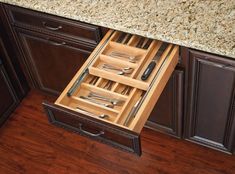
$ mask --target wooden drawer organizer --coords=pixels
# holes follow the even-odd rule
[[[157,61],[156,66],[150,76],[146,81],[141,80],[141,76],[163,43],[160,41],[152,40],[148,47],[144,49],[135,47],[140,41],[141,37],[133,35],[126,44],[117,42],[117,40],[121,37],[122,33],[117,31],[110,30],[90,56],[83,66],[74,77],[54,104],[44,103],[45,108],[49,116],[51,122],[60,126],[68,128],[85,135],[120,148],[141,155],[139,135],[152,110],[172,73],[178,61],[179,53],[179,47],[170,43]],[[102,105],[95,102],[100,100],[93,101],[85,99],[92,93],[93,93],[117,100],[121,101],[120,105],[113,105],[109,102],[102,101]],[[111,56],[112,52],[119,52],[134,56],[136,58],[134,61],[126,58]],[[122,70],[116,70],[104,69],[104,64],[111,65],[120,69],[131,68],[130,72],[120,75],[120,74],[128,71]],[[69,97],[68,93],[81,76],[85,77],[73,92]],[[129,114],[137,103],[139,103],[136,113],[131,116]],[[143,45],[147,43],[148,39],[144,39]],[[99,117],[105,114],[105,117]],[[85,76],[82,75],[86,72]]]

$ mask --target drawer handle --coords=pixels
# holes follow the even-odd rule
[[[95,134],[87,131],[82,128],[82,124],[80,122],[79,126],[79,130],[85,134],[86,134],[93,137],[97,137],[104,134],[104,132],[102,131],[98,132],[100,133]]]
[[[66,42],[59,42],[61,43],[53,41],[49,39],[47,39],[48,42],[53,45],[58,46],[66,45]]]
[[[42,22],[44,27],[48,29],[54,31],[58,31],[56,30],[62,29],[62,26],[54,27],[47,25],[47,23],[46,22]]]

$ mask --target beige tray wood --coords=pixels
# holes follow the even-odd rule
[[[161,71],[157,79],[151,89],[147,97],[144,101],[137,114],[132,122],[129,127],[132,130],[138,133],[140,133],[149,116],[151,112],[162,92],[171,75],[175,68],[178,62],[179,48],[178,46],[175,46],[174,50],[171,53],[168,60],[166,61],[165,65]]]
[[[148,80],[145,82],[140,79],[143,72],[159,48],[162,42],[154,41],[150,44],[149,48],[145,50],[131,46],[136,44],[139,40],[137,36],[133,36],[128,43],[129,45],[125,45],[114,42],[120,34],[120,32],[115,32],[111,37],[106,45],[96,57],[89,67],[89,76],[73,94],[80,95],[80,92],[87,93],[82,91],[84,89],[88,91],[95,91],[101,94],[109,95],[126,101],[124,105],[117,110],[103,107],[81,99],[76,96],[68,97],[67,92],[87,66],[89,61],[90,61],[105,41],[110,35],[112,31],[110,30],[77,73],[56,101],[55,104],[76,111],[76,104],[80,105],[84,109],[90,110],[92,112],[99,114],[103,112],[111,115],[110,120],[102,120],[104,121],[135,132],[140,133],[152,110],[164,88],[178,62],[179,48],[180,47],[172,45],[174,48],[169,57],[166,61],[151,89],[143,102],[136,115],[130,122],[129,126],[123,126],[123,124],[135,102],[139,99],[141,94],[147,91],[159,68],[164,59],[170,50],[171,46],[169,46],[159,60],[154,70]],[[112,63],[120,65],[126,63],[122,60],[112,60],[109,56],[100,54],[108,53],[107,49],[117,49],[122,51],[129,50],[128,53],[141,54],[141,59],[136,64],[128,63],[125,64],[136,69],[130,77],[115,74],[111,72],[105,71],[96,67],[100,61],[112,61]],[[126,85],[133,88],[129,96],[122,95],[115,91],[122,85]],[[99,84],[107,80],[113,80],[115,83],[110,91],[100,88]],[[89,80],[93,76],[97,76],[100,78],[95,85],[90,85]]]

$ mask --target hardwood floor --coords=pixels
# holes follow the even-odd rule
[[[53,98],[48,97],[37,91],[31,91],[21,104],[15,111],[12,116],[0,130],[0,174],[44,174],[48,173],[53,174],[121,174],[170,174],[174,173],[185,174],[231,174],[235,173],[235,156],[229,155],[213,150],[182,140],[177,139],[145,128],[142,132],[142,145],[143,153],[141,157],[136,156],[110,147],[88,139],[49,124],[46,116],[43,111],[41,104],[43,100],[53,101]]]

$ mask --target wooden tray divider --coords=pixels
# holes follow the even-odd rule
[[[128,98],[127,96],[117,93],[113,91],[111,91],[101,88],[88,84],[84,83],[81,84],[82,87],[87,89],[88,90],[99,93],[108,93],[106,94],[111,95],[118,99],[127,100]]]
[[[114,32],[114,37],[110,40],[112,41],[116,41],[122,33],[123,32],[117,31]]]
[[[91,116],[94,118],[102,120],[113,123],[116,118],[118,114],[118,113],[112,111],[106,110],[102,109],[104,108],[97,107],[93,105],[90,105],[90,103],[85,103],[82,101],[77,100],[73,98],[70,98],[70,104],[65,104],[61,103],[57,104],[59,105],[66,108],[80,113],[76,108],[76,106],[77,106],[82,109],[84,109],[84,110],[96,115],[102,114],[103,113],[109,115],[110,118],[108,119],[104,119],[97,117],[95,117]],[[89,115],[88,117],[90,117]]]
[[[136,94],[137,88],[134,88],[129,96],[127,100],[123,106],[122,109],[117,116],[114,122],[118,124],[120,123],[118,123],[121,117],[123,117],[123,113],[127,110],[131,109],[129,108],[132,108],[127,106],[131,103],[132,97],[133,99],[135,92]]]
[[[103,80],[100,76],[99,78],[95,84],[95,85],[92,86],[98,86],[101,82]]]
[[[126,45],[119,43],[111,41],[109,43],[110,47],[115,48],[120,51],[124,51],[128,50],[128,52],[134,52],[140,54],[144,54],[148,51],[140,48],[139,48],[127,45]]]
[[[149,47],[148,52],[147,50],[146,54],[142,60],[141,58],[141,60],[138,65],[138,66],[134,72],[133,72],[132,76],[134,79],[139,76],[142,69],[148,59],[152,59],[153,58],[155,54],[157,49],[158,49],[159,42],[153,41],[153,42]]]
[[[114,36],[118,33],[115,32],[114,33],[111,37],[106,45],[107,46],[104,46],[96,57],[93,61],[89,66],[91,67],[92,66],[96,63],[100,56],[106,48],[107,48],[110,43],[111,42],[113,41],[111,41],[113,37],[116,37]]]
[[[70,97],[73,98],[75,100],[82,102],[86,104],[90,104],[89,105],[94,107],[101,108],[104,110],[111,111],[111,112],[119,114],[120,111],[112,108],[110,108],[96,104],[97,103],[93,103],[88,101],[75,96]]]
[[[166,57],[171,49],[171,47],[174,45],[170,44],[159,59],[156,63],[156,66],[149,77],[146,81],[148,83],[150,83],[153,79],[157,72],[161,66],[161,65],[164,61]],[[152,59],[148,60],[147,60],[140,73],[137,77],[136,79],[139,80],[141,80],[141,75],[147,67],[149,63],[150,63]],[[153,52],[155,52],[154,56],[160,47],[160,45],[156,48],[159,48],[155,51]],[[171,53],[172,55],[173,50]]]
[[[129,60],[124,60],[116,58],[114,58],[110,56],[104,55],[100,55],[100,59],[99,60],[103,61],[108,63],[111,62],[111,65],[119,64],[123,66],[127,66],[135,69],[137,66],[137,64],[133,63],[127,61]]]
[[[127,45],[129,46],[133,46],[136,42],[137,38],[138,39],[136,35],[132,35],[131,39],[128,41]]]
[[[149,85],[148,83],[138,80],[125,76],[116,74],[111,72],[105,71],[98,68],[92,67],[90,67],[89,70],[90,74],[96,75],[103,78],[108,79],[109,79],[118,83],[123,83],[121,84],[127,85],[129,86],[138,88],[143,90],[147,90]]]
[[[111,90],[113,93],[115,91],[119,84],[119,83],[116,82],[113,86]],[[124,94],[124,96],[125,96],[125,95]]]

